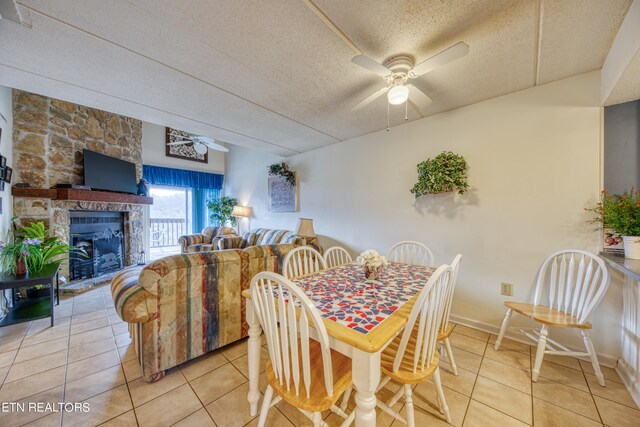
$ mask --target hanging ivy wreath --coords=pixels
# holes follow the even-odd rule
[[[269,175],[272,176],[280,176],[284,178],[292,186],[296,186],[296,177],[294,172],[290,170],[286,162],[282,162],[273,164],[268,167]]]
[[[453,191],[457,190],[458,194],[464,194],[468,191],[469,185],[467,181],[467,172],[468,166],[466,160],[460,155],[450,152],[444,152],[433,158],[422,162],[417,165],[418,173],[418,181],[410,191],[414,194],[416,198],[428,194],[434,194]]]

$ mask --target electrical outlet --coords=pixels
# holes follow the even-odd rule
[[[510,283],[502,282],[501,285],[501,295],[506,296],[513,296],[513,285]]]

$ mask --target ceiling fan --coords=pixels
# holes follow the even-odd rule
[[[353,107],[352,111],[358,110],[368,105],[381,96],[386,93],[390,105],[400,105],[408,100],[422,113],[432,101],[426,94],[415,86],[408,82],[464,56],[469,52],[469,47],[465,42],[460,42],[414,66],[415,59],[411,56],[404,54],[395,55],[388,59],[382,64],[365,55],[358,55],[353,58],[352,62],[384,78],[388,85],[372,94]]]
[[[230,151],[224,146],[217,143],[211,138],[190,133],[171,133],[170,135],[176,140],[168,143],[167,145],[191,145],[196,153],[202,155],[206,154],[208,149],[218,150],[219,151],[226,152]]]

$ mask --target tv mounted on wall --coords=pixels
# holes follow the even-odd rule
[[[85,149],[83,150],[84,162],[84,184],[94,190],[102,190],[134,194],[137,194],[136,173],[136,164]]]

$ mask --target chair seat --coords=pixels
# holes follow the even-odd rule
[[[393,341],[388,346],[381,355],[381,372],[396,381],[405,384],[417,384],[432,376],[438,366],[439,360],[439,353],[436,351],[431,362],[424,370],[418,368],[414,373],[413,366],[414,350],[416,346],[417,327],[410,337],[403,359],[398,370],[394,372],[393,366],[402,336],[401,334]]]
[[[530,318],[538,322],[551,326],[563,328],[571,328],[590,329],[593,327],[589,322],[581,323],[578,318],[570,314],[549,307],[530,304],[506,301],[505,306],[522,315]]]
[[[451,334],[453,330],[453,324],[449,322],[444,330],[439,331],[438,334],[437,341],[441,341],[449,337]]]
[[[266,377],[269,384],[277,395],[281,396],[285,401],[298,408],[313,412],[323,411],[331,408],[339,398],[352,384],[351,372],[352,368],[351,359],[331,349],[334,389],[334,396],[329,396],[325,388],[321,346],[317,341],[309,340],[311,385],[310,395],[307,399],[303,376],[301,357],[299,357],[300,374],[301,382],[298,396],[292,380],[288,391],[284,378],[282,385],[276,376],[269,359],[266,364]]]

